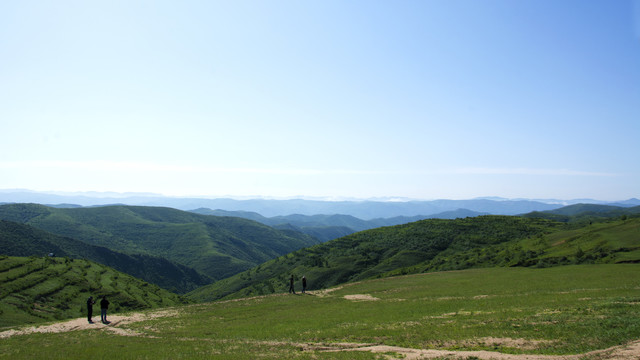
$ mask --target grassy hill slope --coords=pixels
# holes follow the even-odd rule
[[[426,357],[473,359],[505,358],[501,354],[547,355],[546,359],[558,359],[565,355],[580,354],[582,359],[621,359],[618,347],[598,354],[589,352],[627,344],[640,338],[640,312],[638,290],[640,283],[640,265],[589,265],[557,267],[544,269],[518,268],[495,268],[423,274],[366,281],[305,295],[274,295],[175,308],[163,316],[148,316],[141,322],[118,326],[132,336],[122,336],[106,328],[57,333],[18,335],[0,340],[0,359],[31,359],[35,354],[48,359],[91,358],[129,359],[134,358],[170,359],[252,359],[257,358],[280,359],[394,359]]]
[[[473,218],[450,220],[425,220],[409,224],[365,231],[286,255],[234,276],[200,288],[187,295],[199,301],[230,297],[238,297],[287,291],[289,275],[294,274],[298,288],[301,275],[307,276],[309,289],[318,289],[367,278],[427,272],[503,266],[541,267],[590,263],[631,263],[640,262],[640,218],[629,218],[625,220],[611,219],[582,226],[564,224],[543,219],[501,216],[484,216]]]
[[[198,300],[211,300],[230,296],[234,297],[279,292],[287,289],[289,276],[293,273],[296,279],[306,274],[311,289],[318,289],[377,276],[402,268],[424,263],[440,256],[526,238],[553,231],[561,224],[542,219],[530,219],[506,216],[483,216],[479,217],[453,220],[430,219],[407,224],[364,231],[291,253],[267,262],[252,269],[196,290],[187,295]]]
[[[52,257],[16,257],[0,256],[0,327],[86,316],[86,301],[88,297],[106,295],[111,303],[110,313],[141,309],[171,306],[186,303],[185,298],[108,267],[91,261]]]
[[[105,247],[93,245],[69,238],[57,235],[23,224],[0,220],[0,254],[12,256],[42,256],[52,253],[58,257],[67,257],[79,259],[85,259],[100,263],[143,280],[157,285],[173,292],[184,293],[212,282],[209,278],[196,272],[195,270],[160,257],[141,254],[130,255],[111,250]]]
[[[214,279],[221,279],[283,254],[317,243],[316,239],[297,233],[285,233],[256,222],[239,218],[208,216],[167,208],[124,206],[110,206],[90,208],[71,208],[61,209],[32,204],[12,204],[0,206],[0,219],[24,223],[55,234],[72,238],[96,245],[131,254],[146,254],[163,257],[194,269]]]
[[[454,270],[478,267],[506,266],[511,267],[519,266],[539,268],[562,265],[600,263],[635,263],[640,262],[640,218],[631,218],[626,220],[611,219],[591,224],[587,223],[582,227],[568,226],[563,229],[522,239],[486,247],[481,249],[461,251],[454,254],[441,254],[430,261],[399,269],[390,273],[394,275],[420,272]]]

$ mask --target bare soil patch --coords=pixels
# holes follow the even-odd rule
[[[348,300],[357,301],[376,301],[381,299],[372,296],[368,294],[354,294],[352,295],[345,295],[344,298]]]

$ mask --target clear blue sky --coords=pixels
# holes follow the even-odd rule
[[[540,198],[620,200],[640,196],[640,4],[632,1],[589,0],[247,1],[36,1],[0,1],[0,189],[18,188],[65,191],[155,192],[170,195],[230,195],[355,197],[360,198],[394,196],[422,199],[490,196]]]

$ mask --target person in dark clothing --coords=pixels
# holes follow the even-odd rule
[[[100,302],[101,310],[101,321],[104,323],[109,323],[107,320],[107,312],[109,304],[109,302],[106,298],[106,296],[105,294]]]
[[[302,293],[305,293],[307,284],[306,277],[307,276],[303,276],[302,279]]]
[[[92,318],[93,308],[93,304],[95,304],[95,301],[94,301],[92,296],[90,296],[87,301],[88,320],[89,323],[93,323]]]
[[[291,274],[290,281],[289,293],[291,293],[295,294],[294,285],[294,276],[292,275]]]

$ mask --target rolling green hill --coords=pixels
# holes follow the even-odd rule
[[[285,233],[256,222],[239,218],[208,216],[167,208],[127,206],[110,206],[90,208],[54,208],[33,204],[13,204],[0,206],[0,219],[24,223],[49,232],[129,254],[144,254],[162,257],[191,268],[214,279],[222,279],[276,257],[319,242],[312,237],[294,232]]]
[[[309,288],[318,289],[368,278],[416,273],[501,266],[546,267],[561,265],[592,263],[627,263],[640,262],[640,218],[630,218],[626,220],[613,219],[579,227],[543,219],[501,216],[484,216],[473,218],[450,220],[425,220],[409,224],[365,231],[291,253],[234,276],[200,288],[187,295],[198,301],[287,291],[289,275],[294,274],[299,289],[299,278],[303,275],[307,276]]]
[[[185,293],[212,282],[209,278],[196,272],[195,270],[160,257],[141,254],[130,255],[111,250],[107,248],[89,244],[69,238],[57,235],[23,224],[0,220],[0,254],[12,256],[41,256],[52,254],[58,257],[67,257],[79,259],[85,259],[100,263],[176,293]]]
[[[625,220],[614,218],[607,221],[596,222],[590,225],[588,223],[582,227],[568,226],[555,231],[517,240],[473,250],[460,251],[454,254],[442,254],[427,262],[423,262],[414,266],[402,268],[390,273],[395,274],[464,269],[468,268],[501,266],[516,267],[534,267],[541,268],[561,265],[603,263],[635,263],[640,262],[640,218],[632,218]]]
[[[298,278],[305,274],[309,281],[310,289],[319,289],[347,282],[360,280],[382,275],[398,269],[428,262],[439,256],[452,255],[462,251],[482,248],[531,237],[553,231],[561,224],[542,219],[504,216],[483,216],[479,217],[453,220],[432,219],[406,224],[363,231],[348,236],[294,252],[267,262],[257,267],[198,289],[187,295],[199,301],[218,299],[228,296],[234,297],[277,292],[287,290],[287,280],[291,273]]]
[[[95,297],[106,295],[110,302],[110,313],[170,306],[187,303],[187,300],[180,296],[103,265],[91,261],[54,257],[16,257],[0,256],[0,327],[86,316],[86,300],[90,295]]]

